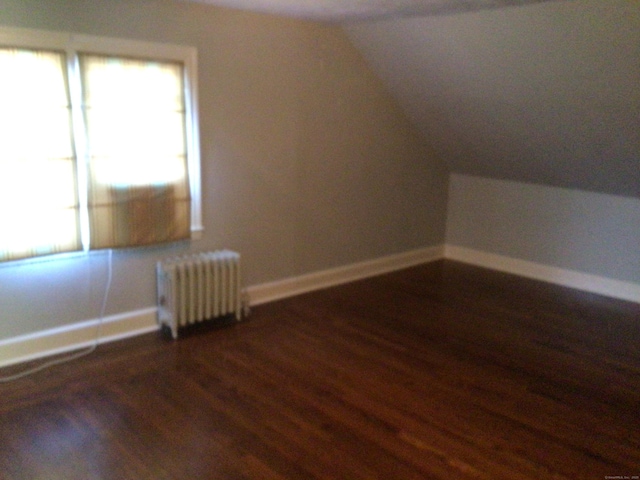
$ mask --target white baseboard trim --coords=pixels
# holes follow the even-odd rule
[[[567,269],[560,268],[476,250],[452,245],[445,245],[445,258],[509,273],[602,295],[624,300],[640,303],[640,285],[632,283]]]
[[[99,320],[95,319],[24,335],[0,341],[0,367],[38,359],[49,356],[68,352],[93,345],[98,331]],[[153,307],[105,317],[100,326],[99,343],[106,343],[158,330],[157,308]]]
[[[541,264],[452,245],[438,245],[362,262],[257,285],[247,288],[251,305],[257,305],[390,272],[395,271],[445,258],[603,295],[640,303],[640,285]],[[91,346],[96,336],[99,320],[95,319],[6,339],[0,341],[0,367],[38,359]],[[106,343],[158,330],[157,308],[152,307],[103,318],[98,343]]]
[[[252,306],[315,290],[345,283],[429,262],[443,257],[444,246],[434,246],[393,255],[345,266],[254,286],[247,289]],[[99,321],[95,319],[6,339],[0,341],[0,367],[26,362],[91,346],[94,342]],[[105,343],[139,335],[158,330],[157,311],[154,307],[108,316],[103,319],[100,329],[99,343]]]
[[[400,253],[362,262],[285,279],[248,287],[247,292],[251,300],[251,305],[257,305],[289,297],[362,279],[441,259],[444,254],[444,245],[438,245]]]

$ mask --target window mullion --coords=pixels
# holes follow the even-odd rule
[[[88,252],[90,243],[90,229],[88,203],[88,166],[89,156],[84,112],[82,86],[82,80],[78,52],[72,49],[67,49],[67,64],[69,83],[70,98],[72,109],[72,120],[74,148],[76,157],[79,204],[80,228],[83,250]]]

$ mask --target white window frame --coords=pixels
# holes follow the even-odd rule
[[[89,53],[164,61],[176,61],[184,65],[186,140],[187,160],[191,198],[191,239],[200,239],[204,228],[202,222],[202,203],[198,113],[197,80],[197,51],[195,47],[135,40],[52,31],[5,27],[0,27],[0,47],[28,48],[64,51],[67,55],[70,94],[74,119],[74,130],[83,125],[81,107],[78,61],[78,53]],[[83,142],[84,134],[75,130],[75,136],[77,161],[80,169],[86,168],[86,159]],[[86,185],[78,185],[79,189],[86,191]],[[84,206],[81,201],[80,209],[86,209],[86,197]]]

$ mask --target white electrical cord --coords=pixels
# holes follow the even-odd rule
[[[113,270],[112,259],[112,250],[108,249],[108,274],[104,293],[99,317],[94,340],[92,345],[76,353],[69,356],[49,361],[40,365],[16,374],[4,377],[0,377],[0,383],[6,383],[23,378],[50,367],[72,361],[90,354],[94,352],[98,346],[101,333],[102,324],[111,287]]]

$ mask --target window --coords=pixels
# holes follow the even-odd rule
[[[200,186],[195,84],[196,53],[194,48],[27,30],[0,29],[0,128],[4,135],[0,147],[0,261],[71,251],[143,245],[179,240],[201,231]]]

